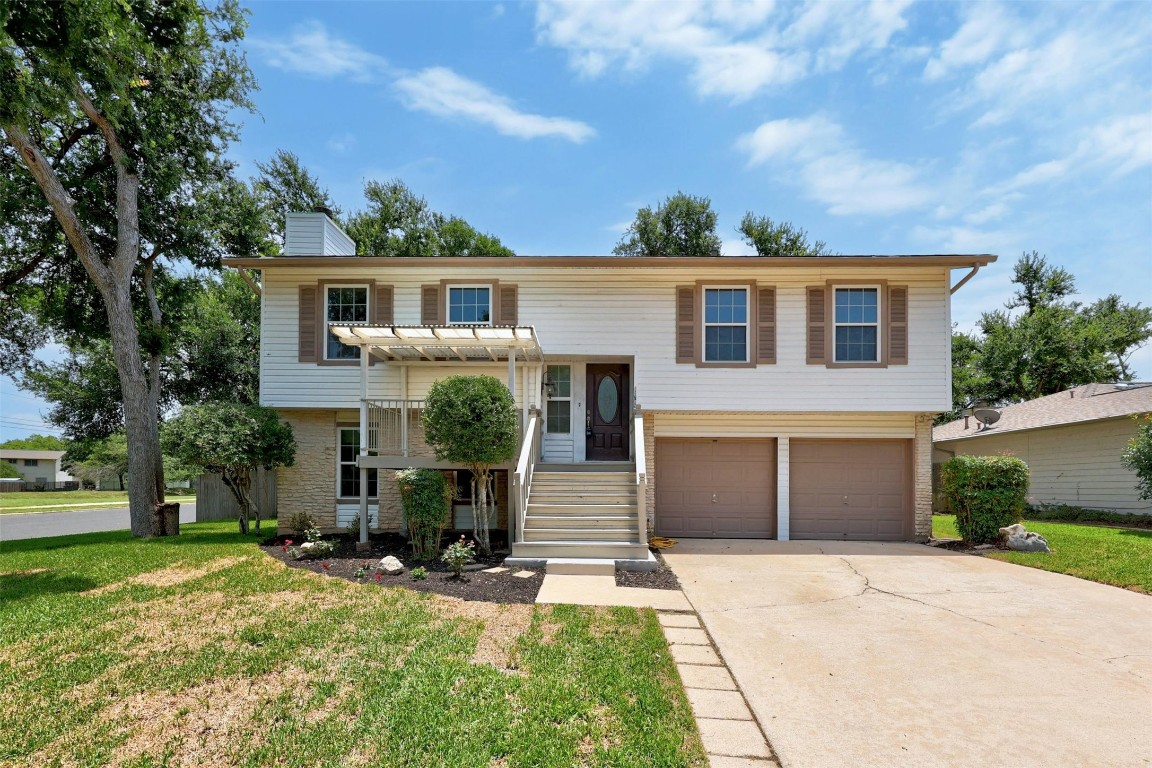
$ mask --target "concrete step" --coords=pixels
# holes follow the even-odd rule
[[[533,482],[542,481],[558,481],[574,483],[588,483],[621,482],[628,480],[635,481],[635,471],[619,472],[549,472],[537,470],[532,475]]]
[[[636,503],[589,504],[585,503],[565,504],[536,504],[530,497],[526,512],[530,515],[535,514],[585,514],[589,515],[604,514],[625,514],[630,513],[635,514],[637,507]]]
[[[525,560],[559,558],[586,558],[619,560],[620,559],[639,559],[646,560],[650,555],[647,545],[625,541],[608,542],[602,541],[553,540],[513,543],[511,558]]]
[[[627,527],[605,528],[526,528],[524,532],[524,540],[530,542],[555,541],[625,542],[635,536],[635,529]]]
[[[635,472],[635,462],[594,462],[567,463],[553,462],[537,462],[535,471],[559,474],[570,474],[577,473],[586,474]]]
[[[533,487],[529,496],[529,503],[549,505],[554,504],[569,504],[573,505],[584,504],[635,504],[636,498],[636,491],[627,491],[589,492],[584,491],[570,492],[560,492],[544,491]]]
[[[525,529],[563,529],[578,528],[583,529],[610,528],[614,529],[627,528],[637,523],[635,515],[541,515],[530,514],[526,517]]]
[[[616,568],[616,563],[615,559],[597,558],[549,558],[546,564],[546,574],[553,575],[614,575]]]

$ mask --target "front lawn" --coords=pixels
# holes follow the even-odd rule
[[[1152,593],[1152,531],[1038,521],[1024,521],[1026,528],[1045,536],[1053,553],[1029,553],[994,551],[985,553],[985,556],[1014,563],[1072,575],[1081,578],[1145,592]],[[937,538],[956,538],[955,516],[950,515],[933,515],[933,536]]]
[[[362,585],[286,567],[259,551],[255,538],[237,535],[234,521],[185,525],[179,538],[135,541],[122,532],[0,543],[0,764],[18,766],[288,765],[489,766],[702,766],[706,764],[692,717],[653,611],[468,603],[397,588]]]

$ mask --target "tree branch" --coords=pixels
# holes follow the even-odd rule
[[[99,258],[89,236],[74,209],[75,202],[64,188],[54,170],[49,164],[40,149],[23,128],[13,122],[0,124],[11,145],[15,148],[47,199],[71,246],[95,283],[103,291],[111,290],[112,274],[108,267]]]
[[[89,122],[84,125],[73,129],[71,133],[66,136],[62,135],[62,141],[60,147],[55,154],[53,160],[55,165],[62,161],[65,156],[78,141],[85,136],[93,135],[97,132],[96,124]]]

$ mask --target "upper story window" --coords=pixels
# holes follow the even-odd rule
[[[30,467],[34,467],[38,466],[38,459],[24,459],[23,462],[24,466]]]
[[[368,321],[368,287],[363,285],[327,285],[325,292],[325,316],[328,323],[364,323]],[[330,330],[327,334],[325,349],[325,360],[360,359],[360,347],[344,345]]]
[[[868,287],[834,288],[834,346],[835,362],[880,362],[879,325],[880,312],[878,287]]]
[[[448,290],[447,303],[447,314],[448,324],[488,325],[492,323],[492,291],[490,286],[478,286],[450,286]]]
[[[703,289],[704,319],[703,362],[748,362],[749,316],[749,290],[744,287],[711,287]]]

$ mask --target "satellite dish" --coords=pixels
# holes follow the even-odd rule
[[[973,410],[973,416],[984,426],[988,426],[996,423],[1000,419],[1001,415],[999,411],[991,408],[978,408]]]

